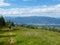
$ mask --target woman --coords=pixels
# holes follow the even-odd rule
[[[9,29],[11,29],[11,23],[8,24]]]

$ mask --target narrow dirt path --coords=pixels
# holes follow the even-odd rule
[[[16,42],[14,38],[14,37],[11,36],[9,40],[10,40],[10,44],[14,44]],[[13,35],[12,31],[11,33],[10,31],[10,35]]]

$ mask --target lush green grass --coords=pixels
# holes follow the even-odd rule
[[[8,31],[9,29],[8,28],[4,28],[1,30],[7,30],[7,31],[0,31],[0,45],[9,45],[9,41],[10,37],[9,39],[9,33],[12,32],[10,33],[14,33],[12,34],[16,36],[13,36],[14,40],[16,41],[14,45],[60,45],[60,33],[51,31],[44,30],[36,29],[30,29],[22,27],[15,27],[13,28],[12,28],[10,32]],[[1,36],[2,35],[4,36]]]

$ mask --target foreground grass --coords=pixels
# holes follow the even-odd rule
[[[16,42],[14,45],[60,45],[60,33],[51,31],[44,30],[36,29],[30,29],[22,27],[14,27],[13,29],[12,27],[11,33],[13,33],[15,35],[14,38]],[[10,42],[7,40],[9,40],[9,36],[5,36],[5,37],[2,36],[0,39],[0,45],[10,45],[6,43]],[[8,30],[4,32],[5,31],[1,31],[0,35],[5,35],[9,35],[9,30],[8,32],[9,29],[8,28],[5,28],[1,30]]]

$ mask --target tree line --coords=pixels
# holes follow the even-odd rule
[[[35,29],[47,30],[52,31],[60,32],[60,29],[57,29],[57,28],[53,26],[52,28],[50,27],[43,26],[40,28],[37,27],[39,26],[29,25],[21,24],[23,25],[19,25],[19,26],[28,28]],[[5,27],[9,25],[7,24],[11,23],[12,27],[13,26],[17,25],[13,23],[15,22],[9,21],[5,22],[5,20],[3,16],[0,16],[0,28],[5,26]]]
[[[8,26],[8,25],[10,22],[12,26],[16,25],[13,23],[15,22],[9,21],[6,22],[3,16],[0,16],[0,28],[6,26],[4,27]]]

